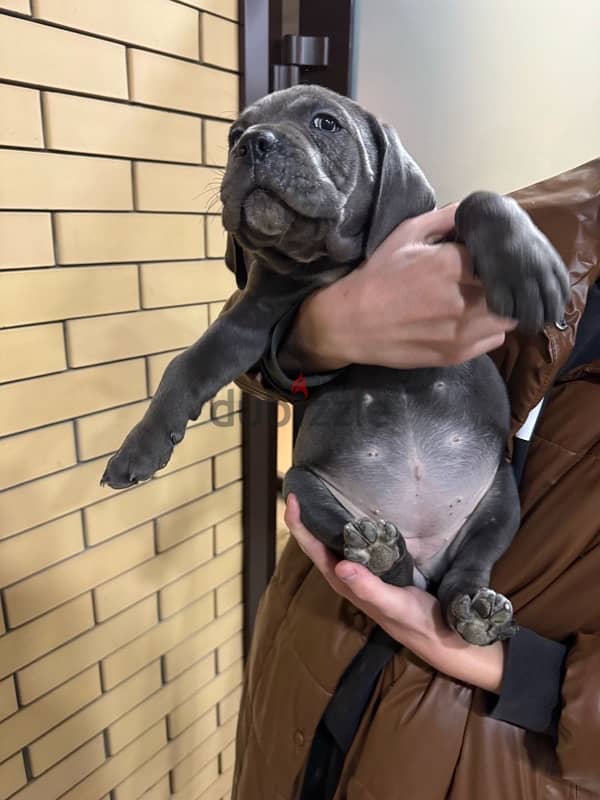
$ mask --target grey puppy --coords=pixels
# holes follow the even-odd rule
[[[294,465],[285,478],[284,492],[298,495],[305,525],[339,555],[366,565],[385,581],[402,586],[415,583],[436,591],[449,625],[470,642],[483,645],[511,636],[515,629],[510,601],[489,587],[491,568],[511,542],[520,522],[519,500],[511,468],[502,458],[510,420],[506,387],[489,357],[483,356],[456,366],[405,370],[353,365],[310,397],[294,450]],[[265,351],[275,322],[316,288],[340,279],[370,255],[400,221],[434,208],[434,193],[423,174],[402,146],[394,131],[350,100],[317,86],[300,86],[269,95],[245,110],[231,128],[229,159],[221,190],[224,225],[245,254],[249,278],[236,303],[222,314],[198,341],[169,363],[149,409],[108,463],[102,481],[119,489],[149,478],[166,463],[188,424],[219,389],[257,363]],[[474,270],[483,283],[489,307],[498,314],[518,319],[522,330],[534,332],[561,316],[569,293],[566,269],[555,250],[512,199],[481,191],[469,196],[457,207],[456,238],[466,244]]]

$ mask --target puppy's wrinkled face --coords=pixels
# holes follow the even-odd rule
[[[230,130],[228,163],[221,189],[224,227],[245,247],[255,251],[272,247],[295,261],[313,261],[325,255],[339,262],[359,257],[376,183],[378,155],[368,116],[356,103],[318,86],[297,86],[265,97],[245,110]]]

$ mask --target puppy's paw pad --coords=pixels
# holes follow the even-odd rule
[[[393,567],[405,552],[404,540],[394,524],[384,521],[376,521],[366,518],[347,523],[344,527],[344,555],[346,559],[365,565],[376,575],[383,574]]]
[[[451,600],[447,613],[448,623],[453,628],[469,643],[480,645],[487,645],[499,640],[503,640],[512,637],[518,628],[513,619],[513,608],[509,600],[503,595],[485,587],[480,589],[472,596],[465,594],[458,594]]]

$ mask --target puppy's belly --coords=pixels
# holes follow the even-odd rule
[[[343,473],[330,474],[327,470],[313,469],[326,483],[332,493],[354,518],[366,517],[383,519],[393,522],[406,540],[407,547],[419,569],[429,578],[436,578],[445,565],[444,552],[451,546],[467,520],[490,488],[498,466],[495,459],[491,457],[482,462],[478,459],[477,470],[464,470],[464,464],[446,465],[445,470],[439,462],[429,470],[426,461],[421,463],[418,481],[411,464],[397,464],[393,470],[371,468]]]

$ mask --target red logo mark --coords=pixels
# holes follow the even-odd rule
[[[296,379],[292,382],[291,386],[291,390],[292,394],[301,393],[306,400],[308,397],[308,391],[305,377],[301,372]]]

